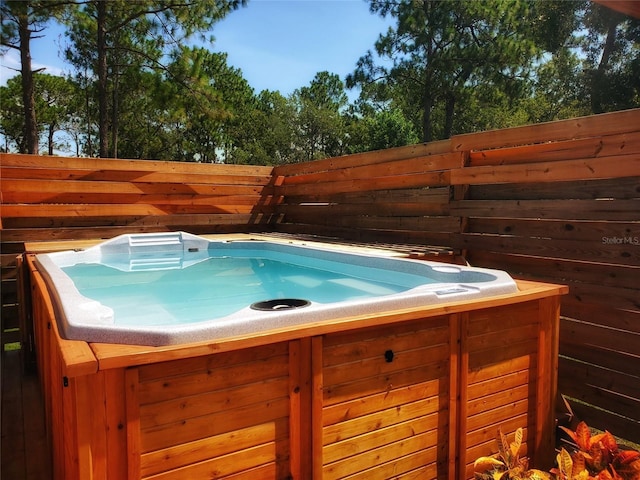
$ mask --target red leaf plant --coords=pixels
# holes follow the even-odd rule
[[[640,480],[640,452],[632,450],[621,450],[612,434],[607,431],[593,435],[585,422],[580,422],[574,431],[562,426],[559,427],[575,442],[577,448],[571,457],[573,464],[584,465],[585,469],[590,476],[581,478],[593,478],[597,480]],[[572,479],[569,477],[560,475],[560,478]],[[553,473],[559,474],[562,468]],[[564,464],[568,465],[565,459]]]

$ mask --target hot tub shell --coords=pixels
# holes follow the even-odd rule
[[[501,271],[387,257],[373,254],[363,255],[358,253],[324,249],[320,246],[290,245],[266,241],[216,241],[182,232],[123,235],[86,249],[64,251],[37,255],[38,268],[46,278],[58,311],[59,327],[64,338],[94,342],[119,343],[147,345],[166,345],[224,338],[230,336],[253,334],[275,328],[284,328],[298,324],[323,321],[341,317],[376,313],[426,305],[512,293],[518,291],[515,282],[506,272]],[[348,274],[356,273],[364,278],[368,276],[407,275],[425,278],[425,283],[402,292],[370,298],[327,303],[307,302],[305,308],[258,309],[248,305],[229,315],[204,321],[166,325],[118,325],[112,309],[96,300],[82,295],[62,268],[87,263],[101,264],[123,272],[160,272],[171,269],[183,269],[209,259],[211,255],[229,255],[244,259],[253,255],[264,257],[278,255],[300,265],[312,262]],[[137,310],[153,309],[155,305],[140,305]],[[130,315],[135,319],[136,311],[129,311]],[[274,299],[262,298],[267,303]]]
[[[471,478],[474,458],[494,452],[497,427],[508,433],[524,427],[527,454],[540,469],[553,461],[559,299],[567,287],[520,281],[516,293],[398,309],[380,314],[367,313],[264,330],[255,334],[158,347],[86,342],[61,338],[53,301],[33,256],[28,256],[32,293],[38,366],[43,384],[55,479],[190,478],[259,478],[272,479],[371,478],[392,478],[406,471],[427,478]]]

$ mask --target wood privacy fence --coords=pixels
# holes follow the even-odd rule
[[[123,233],[182,230],[198,233],[244,232],[271,219],[262,214],[261,202],[270,202],[271,167],[210,165],[173,162],[114,160],[1,154],[0,169],[2,203],[1,207],[2,323],[2,344],[20,341],[16,263],[16,256],[24,251],[24,243],[42,241],[110,238]]]
[[[625,438],[640,442],[640,109],[503,130],[456,136],[448,140],[272,168],[157,162],[2,155],[2,203],[3,329],[11,331],[17,324],[14,260],[26,241],[104,238],[127,232],[182,230],[198,233],[235,232],[262,232],[331,237],[345,241],[400,246],[412,255],[429,258],[458,255],[474,265],[504,269],[519,278],[568,284],[571,293],[563,298],[560,340],[559,391],[572,399],[574,412],[595,427],[605,428]],[[10,332],[3,341],[18,338]]]

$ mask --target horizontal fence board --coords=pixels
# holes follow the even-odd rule
[[[520,184],[554,182],[561,181],[632,177],[640,175],[640,155],[635,155],[598,158],[522,164],[518,165],[484,166],[460,168],[451,170],[451,185],[457,185],[497,184],[502,183],[516,183]]]
[[[273,212],[277,214],[283,214],[292,219],[298,218],[303,219],[315,218],[319,219],[328,216],[336,218],[343,216],[371,215],[371,204],[358,204],[320,203],[315,204],[288,205],[288,204],[277,205],[273,207]],[[400,217],[433,216],[443,216],[448,214],[446,207],[440,204],[420,203],[410,203],[406,204],[392,203],[381,203],[376,205],[375,212],[377,217],[393,216]]]
[[[498,165],[544,162],[560,160],[569,160],[583,158],[593,158],[640,153],[640,137],[627,133],[605,136],[595,136],[595,137],[526,145],[520,145],[513,147],[471,151],[469,155],[469,166]]]
[[[607,430],[615,435],[627,440],[640,443],[640,421],[628,418],[615,414],[614,412],[603,410],[595,406],[570,400],[572,409],[577,419],[588,419],[588,425],[601,430]]]
[[[586,349],[595,349],[600,351],[603,355],[608,352],[610,354],[619,354],[628,357],[637,356],[640,352],[638,352],[638,345],[640,341],[640,334],[624,330],[618,330],[593,323],[570,319],[564,318],[560,325],[563,344],[568,345],[580,346]],[[640,372],[635,372],[639,377]]]
[[[640,311],[634,311],[617,309],[607,304],[598,305],[582,303],[571,297],[564,296],[562,299],[562,315],[575,319],[580,319],[583,321],[605,326],[616,329],[632,332],[636,334],[640,334]]]
[[[399,147],[376,151],[354,154],[307,162],[283,165],[274,167],[274,177],[286,176],[284,177],[327,171],[342,168],[352,168],[364,165],[369,165],[378,164],[420,156],[435,155],[452,152],[450,140],[445,140],[433,142]]]
[[[15,217],[26,218],[75,217],[109,217],[126,215],[131,216],[147,216],[173,214],[222,213],[237,214],[250,213],[254,209],[253,205],[182,205],[160,204],[156,205],[142,204],[110,204],[50,204],[28,205],[3,205],[3,215],[7,218]]]
[[[0,169],[0,174],[3,179],[23,179],[65,181],[110,182],[155,184],[159,183],[178,184],[182,183],[232,185],[266,185],[270,183],[271,177],[267,171],[262,175],[214,174],[179,172],[149,172],[111,169],[96,170],[60,168],[34,168],[10,167],[2,165]]]
[[[511,236],[515,237],[544,238],[564,240],[579,239],[584,242],[600,244],[604,249],[611,245],[622,244],[628,244],[632,245],[636,243],[640,246],[640,221],[634,222],[612,221],[583,221],[561,220],[527,219],[475,218],[470,218],[467,222],[467,233],[472,233]]]
[[[440,172],[430,172],[418,175],[400,175],[384,177],[377,177],[374,179],[365,178],[341,181],[329,182],[324,182],[316,184],[303,184],[287,185],[274,187],[274,194],[286,196],[292,195],[297,196],[303,195],[308,191],[312,191],[316,194],[343,193],[348,192],[364,192],[397,188],[398,189],[430,187],[441,187],[449,185],[449,171],[442,171]]]
[[[482,150],[520,145],[534,144],[588,137],[598,137],[637,131],[637,125],[640,125],[640,109],[629,110],[564,120],[491,131],[458,135],[451,138],[452,147],[456,150]]]
[[[589,283],[599,285],[617,287],[627,287],[634,284],[640,276],[640,266],[636,266],[624,264],[599,263],[564,259],[557,259],[521,254],[489,252],[481,250],[474,250],[469,252],[468,259],[472,265],[506,270],[512,275],[554,283],[562,283],[568,281]]]
[[[351,180],[366,179],[373,182],[375,178],[412,174],[416,175],[430,172],[454,169],[463,165],[464,156],[461,152],[418,157],[377,164],[349,168],[335,169],[331,171],[285,177],[283,181],[283,187],[302,184],[315,185],[319,183],[336,182]]]
[[[434,216],[430,217],[392,217],[347,216],[341,216],[337,220],[327,217],[325,222],[344,227],[375,229],[398,230],[416,230],[432,232],[458,232],[460,227],[460,219],[445,216],[441,217]]]
[[[261,202],[277,204],[277,199],[252,192],[225,195],[225,194],[138,194],[134,193],[96,192],[79,193],[67,192],[54,194],[43,192],[21,192],[15,191],[4,194],[5,204],[29,204],[33,205],[44,204],[109,204],[118,203],[122,204],[195,205],[214,205],[237,204],[256,205]]]
[[[560,358],[573,362],[581,362],[586,364],[595,365],[613,372],[618,372],[624,374],[627,380],[631,377],[638,377],[639,373],[633,366],[634,362],[634,355],[614,351],[603,348],[583,345],[584,344],[571,343],[563,341],[560,346]],[[623,390],[627,387],[623,384],[622,388]],[[567,320],[563,318],[561,324]],[[570,325],[567,329],[571,329]],[[639,380],[632,380],[635,382]]]
[[[568,281],[563,282],[569,286],[569,297],[573,297],[578,301],[587,304],[606,304],[614,308],[635,311],[640,310],[640,288],[624,288],[604,286],[600,284],[577,283]]]
[[[287,195],[286,200],[290,203],[319,202],[356,203],[364,203],[377,201],[384,202],[413,202],[448,203],[450,194],[450,189],[447,185],[443,187],[430,187],[399,189],[383,189],[361,192],[340,192],[328,195],[319,193],[312,190],[306,192],[299,195]]]
[[[49,218],[45,217],[31,218],[19,217],[7,219],[5,228],[2,232],[4,241],[18,241],[20,232],[23,231],[27,233],[32,230],[50,231],[51,235],[55,236],[57,230],[68,228],[94,228],[98,229],[104,227],[146,227],[169,226],[177,227],[190,225],[199,226],[226,224],[248,224],[257,223],[262,216],[258,211],[250,214],[234,214],[230,213],[210,214],[179,214],[126,216],[114,215],[106,221],[104,216],[82,216]]]
[[[62,227],[54,229],[34,229],[3,230],[4,243],[3,248],[10,246],[12,239],[16,239],[15,250],[24,250],[24,243],[61,240],[88,239],[109,239],[122,234],[163,232],[170,231],[185,231],[191,233],[240,233],[252,230],[251,225],[247,223],[246,218],[229,218],[225,221],[215,221],[211,219],[206,219],[199,224],[193,223],[163,223],[164,217],[153,220],[149,219],[145,222],[140,222],[118,226],[102,226]],[[264,231],[264,227],[258,227],[257,230]],[[183,219],[176,219],[177,222],[185,220]]]
[[[637,389],[630,388],[630,386],[640,384],[640,377],[625,375],[600,368],[595,365],[590,365],[564,358],[559,365],[559,377],[563,385],[563,393],[569,396],[597,406],[606,410],[615,412],[620,415],[638,420],[640,409],[640,398],[637,393]]]
[[[607,220],[626,221],[637,219],[637,214],[640,210],[640,199],[618,200],[611,200],[477,200],[460,200],[451,202],[451,214],[466,217],[520,218],[531,218],[567,220]]]
[[[453,255],[456,250],[451,248],[451,234],[436,232],[394,231],[376,230],[354,229],[314,224],[283,224],[274,225],[274,231],[302,235],[314,235],[327,238],[337,238],[370,244],[372,246],[394,244],[396,249],[404,251],[436,253],[446,256]]]
[[[516,237],[511,237],[499,235],[464,233],[459,236],[454,246],[471,250],[481,250],[549,258],[589,261],[627,265],[640,265],[640,247],[630,244],[603,245],[597,242],[583,242],[578,239],[572,240],[548,239]]]
[[[6,167],[11,166],[56,169],[66,170],[71,169],[80,169],[92,171],[112,170],[117,171],[126,171],[143,174],[158,172],[173,174],[187,173],[192,174],[244,175],[271,176],[274,167],[264,166],[239,165],[211,164],[188,162],[141,160],[75,157],[27,155],[20,154],[2,154],[2,165]]]
[[[32,200],[31,195],[51,194],[46,198],[45,203],[65,203],[57,197],[63,194],[66,198],[70,198],[70,194],[77,194],[77,200],[69,203],[91,203],[84,200],[81,194],[97,194],[101,193],[112,195],[113,201],[117,201],[120,195],[162,196],[164,198],[171,199],[173,195],[207,195],[228,196],[259,195],[264,192],[264,186],[246,185],[241,186],[227,185],[180,183],[176,184],[166,183],[105,182],[62,180],[29,180],[3,179],[3,187],[11,195],[3,200],[8,203],[14,198],[16,203],[36,203],[37,199]]]
[[[468,190],[468,200],[536,200],[557,199],[561,200],[570,199],[625,199],[640,198],[640,175],[631,177],[597,180],[585,180],[561,182],[551,182],[536,184],[528,184],[525,188],[518,184],[503,184],[471,185]]]

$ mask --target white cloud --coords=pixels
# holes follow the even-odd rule
[[[7,53],[0,58],[0,86],[5,86],[8,79],[12,78],[20,73],[21,66],[20,57],[18,51],[14,49],[10,49]],[[65,72],[60,66],[33,61],[32,64],[32,70],[36,71],[42,69],[42,73],[53,75],[63,76]]]

